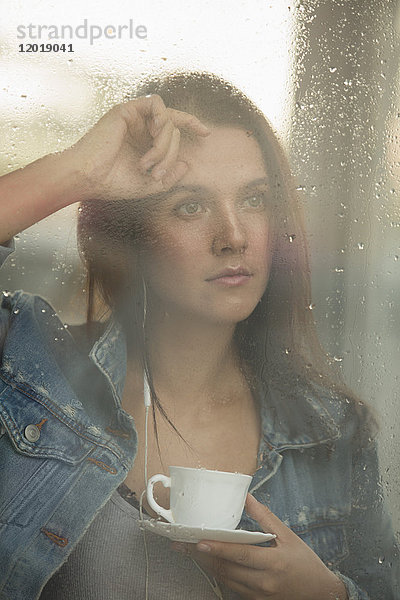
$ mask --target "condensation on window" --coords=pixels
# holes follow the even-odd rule
[[[396,2],[376,2],[365,12],[357,2],[300,2],[296,23],[295,100],[292,124],[291,155],[298,176],[299,192],[304,201],[309,232],[312,261],[314,308],[320,334],[333,359],[341,369],[347,382],[364,399],[379,410],[383,423],[381,435],[382,488],[389,497],[398,532],[400,523],[398,493],[400,482],[397,439],[399,431],[398,411],[399,343],[400,321],[398,307],[400,296],[400,228],[399,149],[400,107],[398,57],[399,8]]]
[[[382,493],[387,497],[396,535],[400,536],[399,394],[400,332],[400,86],[398,65],[400,17],[397,2],[382,0],[368,4],[344,0],[272,2],[194,2],[170,2],[142,3],[120,2],[117,8],[100,0],[85,12],[76,0],[61,8],[47,1],[35,4],[35,10],[6,1],[8,19],[0,27],[1,56],[0,61],[0,174],[11,172],[47,154],[61,151],[74,144],[113,105],[125,101],[145,75],[186,68],[217,72],[247,93],[268,117],[290,156],[308,235],[312,278],[312,298],[306,309],[312,311],[322,343],[347,384],[379,413],[381,424],[379,443]],[[77,205],[69,206],[16,236],[16,250],[1,270],[0,288],[12,291],[22,289],[49,299],[66,325],[85,321],[86,277],[76,248]],[[27,38],[28,24],[69,24],[75,32],[84,23],[104,29],[97,39],[76,36],[70,41],[74,51],[26,51],[26,43],[55,42],[49,39]],[[106,26],[145,27],[147,35],[128,37],[128,29],[121,30],[120,39],[108,39],[103,33]],[[16,37],[19,26],[24,26],[25,38]]]

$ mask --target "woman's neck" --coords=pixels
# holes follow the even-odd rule
[[[189,397],[197,402],[217,403],[225,402],[228,390],[244,386],[240,372],[238,356],[233,340],[235,324],[210,323],[179,315],[175,316],[168,314],[157,315],[153,314],[148,316],[146,327],[147,350],[155,387],[164,398],[172,397],[175,408],[180,402],[184,405]]]

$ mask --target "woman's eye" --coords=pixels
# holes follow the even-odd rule
[[[195,215],[201,213],[203,209],[202,205],[198,202],[188,202],[183,204],[178,207],[178,213],[182,215]]]
[[[251,208],[261,208],[265,206],[266,205],[266,201],[265,194],[261,194],[259,195],[254,195],[249,197],[244,200],[244,203]]]

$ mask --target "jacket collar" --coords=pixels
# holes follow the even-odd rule
[[[307,447],[332,442],[338,439],[341,434],[340,427],[345,417],[345,409],[341,400],[327,389],[314,383],[294,383],[290,393],[284,392],[276,386],[260,386],[259,390],[262,430],[264,439],[270,449],[281,450],[286,448]]]
[[[121,407],[122,397],[126,375],[127,365],[126,338],[120,325],[116,319],[111,318],[103,333],[90,350],[89,357],[105,376],[109,382],[113,392],[115,402],[118,407]]]
[[[83,360],[84,356],[77,351],[76,343],[49,303],[39,296],[18,291],[12,294],[4,295],[0,306],[9,310],[8,331],[3,348],[1,369],[6,379],[22,391],[30,393],[52,409],[62,418],[66,415],[76,414],[77,421],[85,425],[89,425],[94,421],[86,416],[79,399],[79,390],[85,388],[85,382],[88,378],[87,369],[91,362]],[[97,395],[98,387],[93,386],[94,395]],[[90,416],[95,415],[92,407]]]
[[[69,405],[74,394],[70,384],[72,374],[76,381],[86,376],[81,358],[77,355],[75,342],[50,305],[41,297],[18,291],[3,301],[2,306],[10,309],[11,314],[9,334],[6,339],[3,355],[3,369],[17,381],[24,381],[37,392],[50,397],[62,408]],[[282,449],[292,447],[305,447],[334,441],[340,437],[340,426],[345,416],[345,407],[339,399],[322,387],[315,384],[296,384],[291,395],[285,394],[275,386],[259,386],[258,392],[259,396],[263,438],[270,449]],[[112,318],[89,352],[89,359],[105,376],[111,387],[116,407],[120,409],[127,367],[126,338],[118,321]]]

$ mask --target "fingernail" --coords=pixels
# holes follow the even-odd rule
[[[211,549],[212,548],[208,545],[204,543],[200,543],[198,544],[197,545],[197,549],[201,552],[209,552]]]

